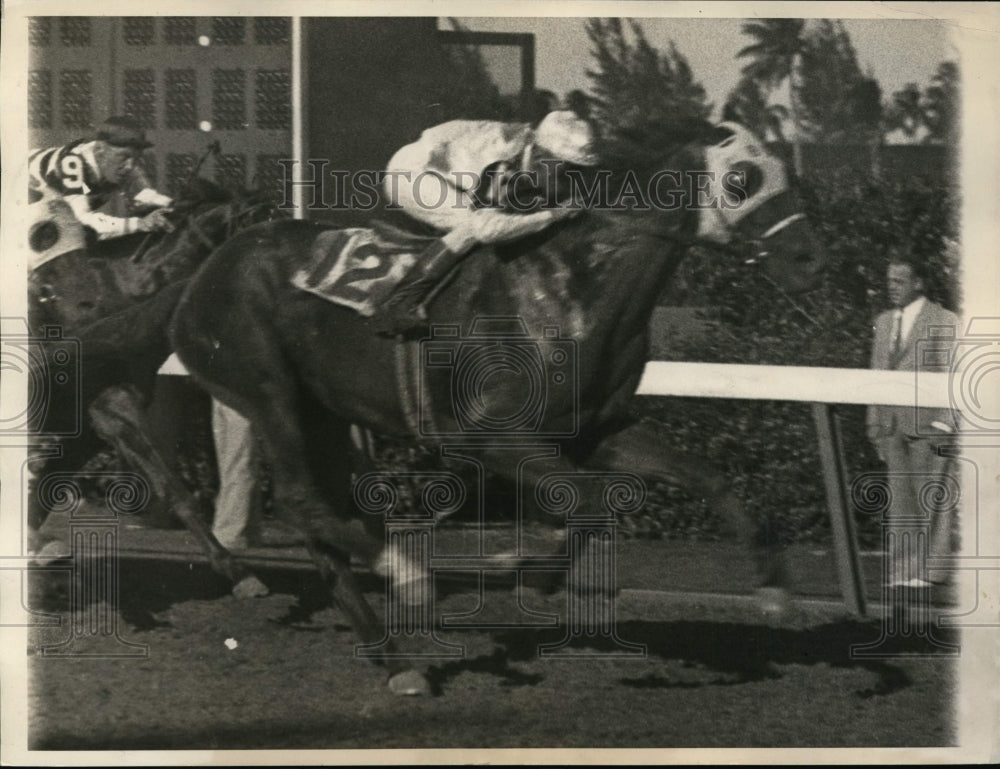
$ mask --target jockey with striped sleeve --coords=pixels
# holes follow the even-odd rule
[[[68,205],[79,222],[95,231],[99,239],[113,238],[135,232],[169,231],[174,228],[166,215],[173,201],[155,190],[138,164],[140,151],[152,146],[137,122],[129,118],[116,116],[108,119],[100,126],[93,140],[81,139],[65,146],[32,151],[29,156],[29,194],[32,202],[45,198],[61,199]],[[144,216],[119,217],[97,211],[115,192],[124,192],[135,206],[155,209]]]

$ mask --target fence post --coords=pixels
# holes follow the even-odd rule
[[[842,594],[850,610],[858,616],[866,616],[866,603],[860,565],[855,527],[849,504],[849,498],[845,484],[845,464],[838,426],[833,417],[833,409],[830,404],[816,402],[812,404],[817,431],[820,457],[835,549],[835,557]]]

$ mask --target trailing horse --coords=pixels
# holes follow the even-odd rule
[[[111,443],[125,460],[144,475],[160,498],[173,500],[173,509],[189,527],[199,530],[219,569],[239,584],[249,573],[216,543],[213,548],[190,493],[177,478],[150,440],[144,417],[158,370],[172,352],[166,331],[169,319],[186,283],[197,267],[218,245],[244,227],[272,218],[274,207],[256,195],[232,195],[200,179],[188,197],[177,203],[174,215],[178,224],[173,232],[153,235],[137,234],[89,244],[46,260],[29,273],[29,326],[35,339],[44,340],[56,329],[63,338],[77,340],[78,357],[73,363],[80,374],[74,388],[47,388],[44,407],[33,411],[31,471],[34,477],[29,494],[28,519],[33,550],[45,556],[60,550],[39,540],[38,531],[48,514],[44,478],[76,472],[105,442]],[[41,363],[46,355],[47,342],[39,340],[33,361]],[[59,435],[61,425],[79,423],[79,435]],[[74,243],[85,239],[52,230],[52,236]],[[78,226],[72,218],[61,217],[61,228]],[[263,588],[251,580],[243,587],[257,593]],[[43,222],[40,232],[53,229],[53,222]]]
[[[429,323],[434,332],[396,340],[377,335],[375,321],[292,287],[292,277],[308,264],[316,239],[330,228],[297,220],[255,226],[230,240],[212,255],[185,289],[170,328],[175,351],[192,374],[213,396],[251,418],[272,470],[276,509],[306,534],[308,548],[338,602],[365,643],[380,642],[383,629],[357,587],[350,568],[351,555],[384,566],[383,536],[352,504],[350,426],[354,422],[382,434],[434,440],[434,436],[469,434],[455,385],[455,365],[408,365],[420,355],[421,339],[441,342],[440,329],[449,329],[451,344],[501,317],[508,337],[526,327],[538,345],[555,335],[576,350],[572,386],[549,388],[535,433],[556,436],[560,450],[544,460],[522,463],[501,445],[483,444],[478,456],[492,472],[530,486],[549,475],[585,469],[621,470],[676,483],[701,495],[750,540],[754,528],[723,480],[700,461],[668,451],[652,425],[627,421],[623,410],[637,388],[648,354],[648,327],[653,308],[688,246],[698,241],[698,206],[683,182],[674,192],[677,206],[622,206],[623,210],[589,210],[539,235],[504,246],[478,248],[430,305]],[[791,192],[761,184],[760,165],[774,162],[756,142],[752,155],[725,154],[734,140],[749,141],[739,129],[713,129],[704,124],[700,143],[685,144],[641,173],[618,174],[615,201],[630,177],[644,184],[663,171],[693,172],[729,158],[724,170],[743,173],[752,190],[767,189],[769,198],[744,217],[720,217],[730,241],[758,243],[753,253],[772,279],[789,292],[812,288],[820,278],[825,259]],[[525,389],[505,376],[481,376],[469,390],[482,427],[519,413],[525,401]],[[392,689],[412,694],[427,688],[406,659],[387,656]],[[779,586],[785,581],[780,559],[757,552],[761,585]],[[390,577],[400,583],[425,577],[391,566]]]

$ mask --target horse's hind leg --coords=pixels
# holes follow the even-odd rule
[[[106,389],[94,400],[89,410],[92,424],[99,435],[113,445],[127,462],[138,469],[151,484],[158,497],[174,500],[174,511],[196,538],[209,557],[213,570],[229,579],[234,584],[233,593],[240,598],[267,595],[267,589],[252,573],[243,566],[214,538],[209,528],[199,515],[192,495],[168,465],[149,437],[150,431],[146,421],[139,392],[129,385],[116,385]]]
[[[644,478],[655,479],[679,486],[705,500],[708,505],[720,515],[725,526],[748,546],[754,558],[759,588],[764,589],[763,596],[771,589],[783,590],[789,586],[787,567],[780,543],[764,541],[758,535],[758,527],[736,497],[721,471],[715,473],[703,460],[697,461],[669,449],[663,433],[650,423],[640,421],[603,439],[584,460],[584,466],[605,469],[615,469],[634,473]]]

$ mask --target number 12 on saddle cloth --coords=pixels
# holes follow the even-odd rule
[[[310,263],[293,275],[291,281],[294,286],[324,299],[352,309],[366,317],[371,317],[416,262],[417,256],[426,244],[418,241],[402,242],[395,240],[385,233],[365,228],[322,231],[316,238],[310,251]]]

